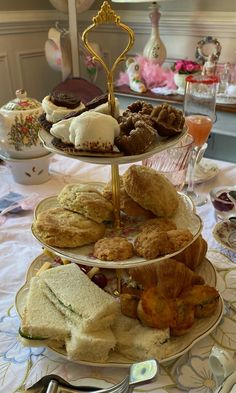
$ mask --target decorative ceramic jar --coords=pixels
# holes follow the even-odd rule
[[[47,150],[43,146],[39,139],[38,134],[41,127],[38,119],[39,115],[43,112],[41,103],[35,99],[28,98],[25,90],[21,89],[16,91],[16,98],[4,105],[0,109],[0,149],[11,158],[35,158],[47,154]]]
[[[185,82],[186,77],[190,74],[183,74],[175,73],[174,76],[174,81],[176,85],[178,88],[176,92],[179,94],[184,94],[185,91],[186,81]]]

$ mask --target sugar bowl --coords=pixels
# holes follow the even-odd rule
[[[38,133],[41,127],[38,118],[42,112],[42,107],[40,102],[35,99],[27,97],[27,93],[24,89],[16,90],[16,98],[3,105],[0,109],[0,150],[4,152],[10,158],[22,159],[39,157],[48,153],[38,138]]]

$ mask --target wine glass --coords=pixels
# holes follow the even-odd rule
[[[207,202],[207,199],[202,195],[196,193],[194,185],[194,174],[197,162],[201,153],[201,150],[204,144],[207,140],[212,128],[212,126],[216,119],[215,107],[216,105],[216,91],[218,82],[218,78],[214,76],[199,75],[189,75],[186,79],[186,83],[184,99],[184,113],[186,125],[188,129],[188,133],[192,135],[194,139],[194,143],[192,155],[190,162],[188,185],[186,193],[190,196],[196,206],[201,206]]]

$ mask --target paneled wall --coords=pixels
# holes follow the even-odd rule
[[[12,98],[16,89],[23,87],[28,91],[28,95],[41,100],[61,79],[61,73],[53,70],[48,66],[44,53],[44,46],[49,28],[58,20],[64,28],[68,26],[67,15],[53,10],[39,10],[37,11],[0,11],[0,105]],[[205,36],[212,36],[218,38],[222,46],[221,62],[229,61],[236,64],[236,12],[212,11],[202,12],[204,11],[167,11],[163,12],[160,23],[161,37],[167,48],[167,63],[171,64],[176,58],[187,58],[194,59],[195,50],[197,42]],[[150,23],[147,11],[139,10],[122,10],[116,12],[121,16],[121,20],[134,30],[136,39],[130,55],[140,54],[150,34]],[[104,53],[105,59],[109,64],[121,52],[126,43],[126,37],[124,33],[107,25],[98,28],[95,33],[91,36],[91,40],[99,43]],[[91,23],[92,17],[96,14],[96,10],[92,9],[78,16],[78,27],[80,34]],[[106,77],[103,71],[100,71],[97,83],[101,88],[106,89]],[[82,77],[88,78],[81,56],[80,59],[80,68]],[[125,67],[122,63],[117,71],[116,77],[119,71]]]

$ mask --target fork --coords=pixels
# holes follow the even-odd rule
[[[28,389],[27,388],[27,392],[36,387],[43,386],[43,388],[39,393],[57,393],[62,392],[61,388],[66,387],[65,393],[80,392],[107,393],[131,393],[136,386],[152,382],[155,378],[159,370],[159,365],[157,361],[152,359],[146,361],[132,364],[129,369],[128,375],[119,383],[114,385],[109,388],[102,389],[94,387],[80,387],[71,385],[60,377],[53,375],[45,376],[39,381]],[[48,385],[45,391],[45,384],[50,381]]]

